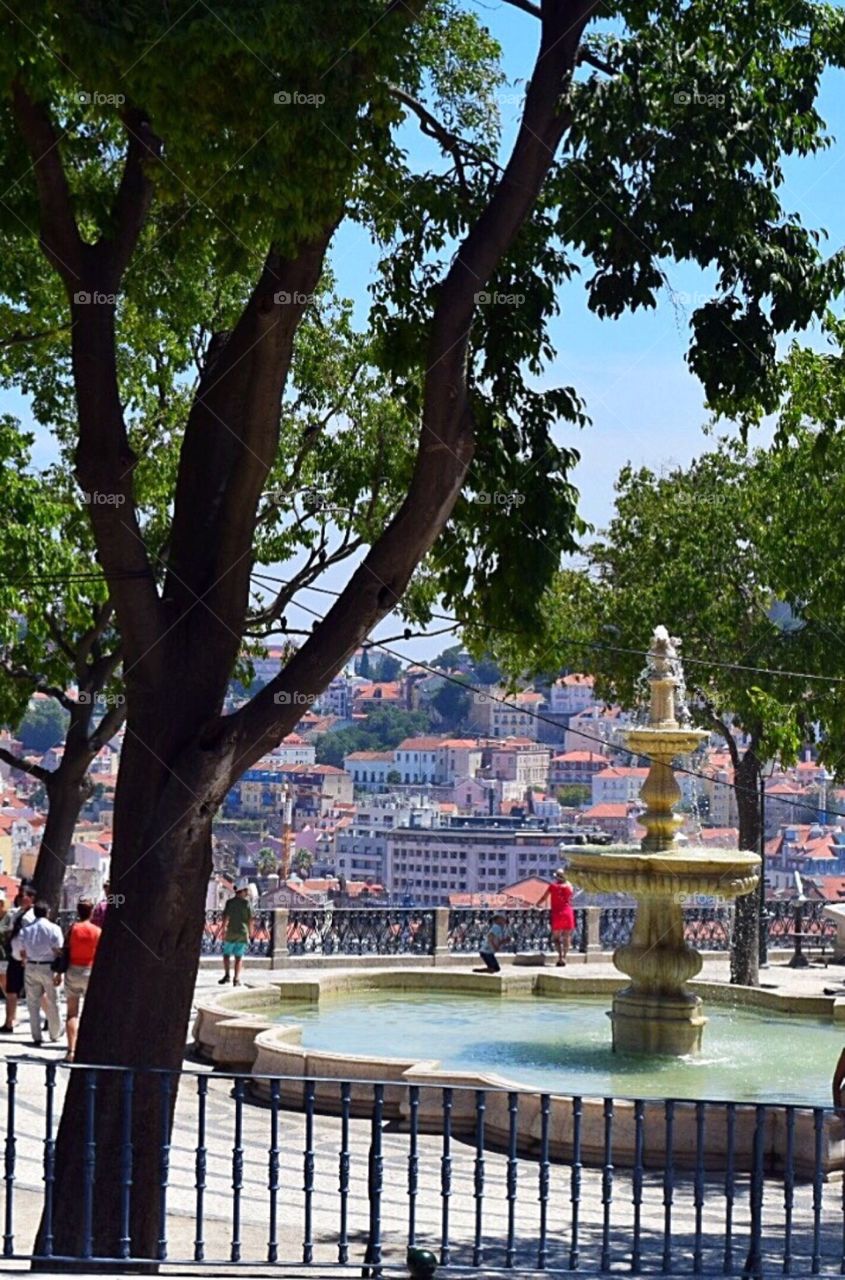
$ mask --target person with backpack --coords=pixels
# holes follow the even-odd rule
[[[0,1029],[1,1034],[12,1034],[14,1030],[19,998],[24,990],[24,966],[20,953],[20,933],[25,926],[33,922],[35,918],[34,911],[35,894],[31,886],[22,883],[18,896],[15,901],[16,909],[8,936],[8,959],[6,979],[6,1013],[5,1022]]]

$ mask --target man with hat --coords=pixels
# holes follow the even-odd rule
[[[234,896],[227,902],[223,912],[224,939],[222,949],[223,956],[224,974],[218,985],[228,984],[230,980],[230,961],[234,958],[234,986],[240,986],[243,960],[247,950],[250,936],[250,929],[254,914],[249,895],[249,883],[245,879],[237,882]]]

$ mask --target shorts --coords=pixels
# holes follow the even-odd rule
[[[6,991],[10,994],[17,995],[22,994],[24,989],[24,965],[13,957],[8,960]]]
[[[248,942],[239,942],[223,941],[222,952],[223,956],[230,957],[243,958],[246,954],[248,946]]]
[[[70,966],[65,973],[65,993],[82,999],[86,994],[92,967]]]

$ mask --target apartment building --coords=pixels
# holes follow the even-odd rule
[[[393,751],[356,751],[344,756],[344,769],[351,778],[356,791],[361,791],[378,793],[386,790],[389,775],[393,774],[397,769]]]
[[[439,755],[444,742],[444,738],[423,736],[404,739],[394,751],[394,767],[400,776],[401,783],[405,785],[433,784],[439,781]]]
[[[617,804],[628,804],[637,800],[649,771],[647,767],[633,766],[610,766],[594,774],[591,781],[592,805]]]
[[[336,831],[334,863],[338,875],[343,875],[349,880],[372,880],[377,883],[384,884],[388,838],[395,829],[428,830],[437,828],[441,822],[440,807],[426,796],[389,794],[376,796],[360,805],[350,825]]]
[[[489,750],[489,766],[490,776],[498,780],[518,782],[523,789],[531,786],[537,786],[544,789],[548,784],[551,753],[549,748],[540,746],[528,739],[513,739]]]
[[[570,674],[562,677],[552,684],[549,694],[549,708],[552,715],[564,715],[569,716],[580,713],[594,702],[594,677],[582,674]]]
[[[537,716],[543,702],[542,696],[531,689],[510,695],[500,688],[494,688],[486,692],[477,692],[473,694],[470,710],[470,724],[483,736],[494,738],[525,737],[536,741],[539,737]]]
[[[402,827],[387,836],[383,882],[388,892],[399,897],[407,897],[419,905],[444,904],[452,892],[498,892],[507,884],[536,874],[549,880],[560,859],[560,844],[566,840],[567,832],[536,819],[458,816],[438,828],[426,829]]]

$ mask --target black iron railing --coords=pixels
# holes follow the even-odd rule
[[[330,906],[307,910],[295,908],[288,911],[287,945],[289,955],[433,954],[435,947],[434,908],[337,908]],[[729,951],[731,943],[734,908],[726,904],[715,906],[687,906],[684,910],[686,939],[702,951]],[[553,951],[549,930],[549,913],[545,910],[512,908],[503,912],[508,925],[504,952]],[[489,929],[493,908],[449,908],[447,949],[456,953],[477,952]],[[601,950],[610,951],[630,940],[636,909],[633,905],[600,906],[598,939]],[[765,924],[770,948],[793,949],[796,932],[796,901],[768,900],[766,906]],[[824,914],[825,902],[811,900],[802,904],[800,930],[805,950],[831,947],[836,935],[835,923]],[[269,958],[273,951],[274,910],[266,909],[257,912],[247,955]],[[222,951],[223,930],[222,911],[206,911],[201,954],[216,955]],[[575,928],[571,944],[574,951],[587,952],[587,907],[575,908]],[[76,917],[75,911],[61,911],[56,918],[64,931]]]
[[[273,950],[273,934],[274,912],[270,910],[258,910],[252,923],[247,955],[270,958]],[[217,955],[222,953],[225,928],[222,910],[206,911],[204,932],[202,937],[201,950],[202,955]]]
[[[316,910],[291,909],[288,913],[287,946],[289,955],[323,954],[354,955],[432,954],[434,948],[434,909],[383,908],[371,907],[358,909],[329,907]]]
[[[688,942],[703,951],[730,951],[734,910],[726,904],[717,906],[688,906],[684,908],[685,936]],[[636,912],[635,906],[614,906],[601,908],[600,925],[600,941],[603,950],[610,950],[629,942]]]
[[[500,911],[505,918],[505,939],[501,949],[504,953],[549,952],[554,950],[550,933],[550,912],[545,909],[517,909]],[[448,935],[448,950],[457,953],[478,953],[489,932],[494,911],[488,908],[479,909],[458,908],[449,910]],[[587,948],[586,910],[578,907],[575,911],[575,927],[571,941],[572,950],[585,952]]]
[[[634,906],[613,906],[601,909],[599,936],[602,950],[611,950],[628,942],[630,938],[636,911]]]
[[[796,931],[796,914],[797,902],[792,901],[766,901],[768,941],[770,947],[792,948]],[[836,935],[835,922],[824,914],[824,907],[829,904],[819,901],[805,901],[801,906],[801,933],[805,943],[811,950],[814,945],[831,945]]]
[[[594,1099],[493,1089],[228,1074],[118,1072],[120,1088],[108,1088],[103,1069],[82,1067],[86,1100],[78,1119],[82,1180],[75,1246],[68,1248],[52,1193],[61,1180],[54,1139],[69,1071],[53,1063],[15,1061],[7,1063],[3,1257],[20,1262],[31,1260],[35,1226],[41,1219],[39,1266],[75,1263],[102,1270],[106,1264],[160,1263],[197,1269],[234,1264],[346,1268],[372,1277],[402,1267],[409,1244],[434,1250],[442,1266],[484,1270],[691,1275],[837,1275],[845,1272],[841,1137],[843,1124],[828,1108],[699,1101]],[[149,1126],[142,1143],[119,1138],[133,1133],[137,1099],[151,1094],[165,1116],[175,1095],[173,1127]],[[139,1249],[133,1231],[140,1196],[153,1217],[154,1249]],[[107,1159],[99,1128],[120,1146]],[[119,1105],[121,1124],[110,1124],[105,1108]]]

